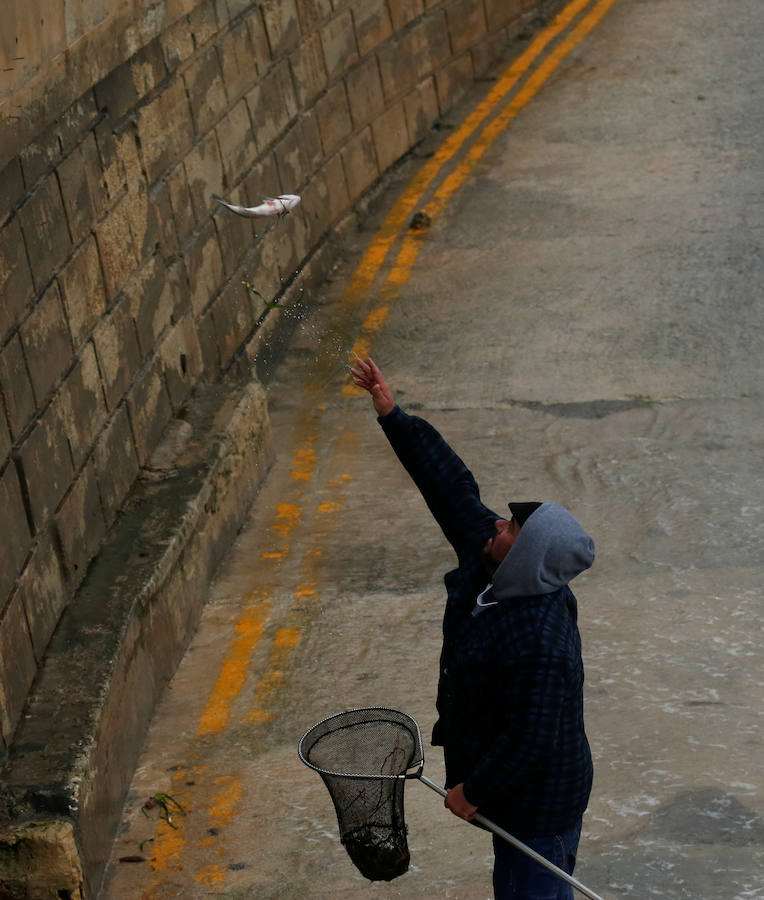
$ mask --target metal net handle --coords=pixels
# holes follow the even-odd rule
[[[558,867],[500,827],[477,812],[473,819],[549,870],[583,894],[593,900],[604,900],[602,898],[566,872]],[[448,796],[445,788],[420,773],[419,780],[443,797]]]

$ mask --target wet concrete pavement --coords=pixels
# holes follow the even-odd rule
[[[487,503],[500,511],[508,499],[550,498],[569,506],[598,542],[595,567],[576,581],[587,675],[586,713],[596,770],[576,876],[604,897],[724,900],[764,897],[764,844],[761,719],[764,702],[761,583],[764,518],[762,379],[763,360],[764,68],[758,37],[764,29],[764,7],[756,1],[617,0],[570,49],[473,164],[459,190],[437,203],[437,194],[471,145],[454,154],[414,208],[433,212],[431,228],[415,236],[401,220],[384,266],[369,263],[383,226],[444,139],[466,121],[482,91],[447,118],[450,125],[395,171],[325,290],[280,314],[294,317],[295,331],[283,362],[267,378],[278,455],[255,508],[211,594],[201,627],[157,712],[133,786],[104,894],[108,898],[489,898],[491,846],[485,835],[447,814],[438,795],[413,782],[405,788],[412,870],[390,884],[370,884],[353,868],[337,838],[335,813],[321,780],[298,761],[295,745],[309,725],[348,706],[392,705],[413,714],[427,737],[433,722],[444,574],[453,557],[376,425],[368,400],[348,389],[343,367],[351,351],[371,348],[405,408],[430,418],[473,469]],[[158,791],[172,794],[185,808],[168,824],[143,802]],[[443,780],[442,752],[426,747],[425,774]],[[591,3],[547,49],[552,52],[597,5]]]

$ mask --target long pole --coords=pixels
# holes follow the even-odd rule
[[[580,882],[510,834],[477,812],[473,819],[546,868],[571,885],[577,890],[592,900],[604,900],[600,896],[589,889]],[[444,788],[420,773],[418,779],[443,797],[447,797],[447,792]]]

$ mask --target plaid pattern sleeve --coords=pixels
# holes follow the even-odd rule
[[[392,412],[378,420],[394,451],[421,493],[428,507],[460,558],[478,555],[488,537],[494,533],[494,524],[498,516],[481,502],[477,483],[468,468],[434,427],[419,417],[407,414],[396,405]]]

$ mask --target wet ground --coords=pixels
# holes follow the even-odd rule
[[[383,267],[370,269],[368,249],[380,245],[378,227],[433,157],[426,156],[464,124],[481,92],[446,120],[447,127],[398,169],[327,287],[291,310],[296,329],[284,362],[269,376],[268,389],[278,456],[250,518],[210,596],[202,625],[156,715],[131,791],[105,894],[109,898],[489,898],[491,844],[484,834],[446,813],[438,795],[414,781],[405,787],[412,869],[392,883],[369,883],[354,869],[338,841],[336,819],[325,786],[297,759],[296,744],[310,724],[350,706],[391,705],[413,714],[427,737],[433,721],[444,573],[452,554],[384,440],[367,399],[348,390],[342,368],[352,349],[373,351],[405,408],[431,419],[472,467],[487,503],[500,511],[508,499],[551,498],[568,506],[596,538],[597,563],[576,581],[587,678],[586,713],[597,773],[575,876],[605,898],[736,900],[764,897],[764,843],[761,718],[764,701],[761,586],[764,527],[763,303],[764,263],[764,59],[760,52],[764,7],[758,0],[616,0],[475,160],[460,188],[439,205],[433,192],[462,157],[455,153],[414,210],[430,202],[431,226],[414,236],[403,224]],[[168,823],[145,800],[167,792],[184,806]],[[443,782],[441,750],[426,746],[425,774]]]

